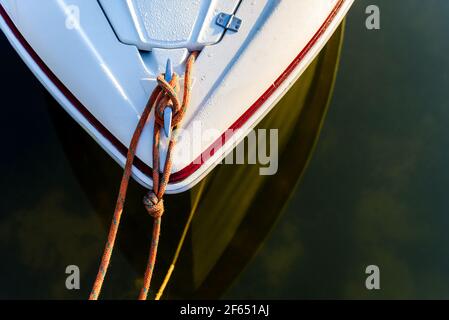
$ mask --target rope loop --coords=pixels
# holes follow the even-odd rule
[[[144,196],[143,201],[143,203],[148,213],[154,218],[159,218],[163,215],[164,211],[164,207],[163,200],[162,198],[158,198],[154,191],[150,191]]]
[[[181,106],[181,103],[178,97],[179,87],[179,77],[175,72],[171,81],[169,82],[166,81],[163,75],[159,75],[157,79],[159,87],[161,88],[161,93],[155,103],[155,120],[158,125],[163,126],[164,124],[164,120],[163,116],[165,108],[171,108],[173,112],[172,124],[171,125],[172,129],[178,125],[182,121],[184,114],[184,110]]]
[[[184,80],[184,88],[182,105],[178,98],[179,84],[179,77],[175,73],[168,83],[161,74],[158,78],[158,85],[152,94],[139,120],[131,140],[127,155],[124,173],[121,181],[112,223],[109,230],[108,237],[99,268],[89,299],[94,300],[98,299],[111,258],[112,252],[116,239],[119,225],[123,210],[130,177],[139,139],[150,116],[150,112],[154,109],[155,119],[155,124],[153,132],[153,189],[143,199],[143,204],[150,215],[154,218],[152,239],[148,261],[144,277],[144,283],[139,296],[139,300],[146,300],[148,293],[155,263],[160,233],[161,217],[164,212],[163,196],[170,177],[172,150],[175,144],[175,139],[171,138],[168,148],[166,159],[161,177],[159,170],[159,148],[160,132],[164,124],[164,109],[168,107],[172,108],[172,129],[180,124],[190,101],[191,91],[191,70],[198,53],[193,51],[187,59]]]

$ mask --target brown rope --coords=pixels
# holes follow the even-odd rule
[[[170,176],[172,164],[172,152],[176,139],[176,131],[172,131],[168,146],[166,159],[162,173],[160,173],[160,159],[159,155],[160,135],[163,125],[163,114],[165,106],[171,107],[173,111],[172,128],[175,129],[180,125],[190,101],[191,91],[191,73],[193,65],[198,53],[194,51],[189,57],[186,63],[183,100],[181,105],[177,95],[179,90],[179,77],[175,74],[170,82],[165,81],[162,75],[157,77],[158,85],[153,92],[140,118],[134,133],[128,150],[124,172],[121,182],[115,209],[106,244],[99,269],[89,299],[94,300],[98,299],[110,261],[126,197],[127,189],[132,169],[132,165],[138,143],[144,127],[149,117],[151,110],[154,109],[155,119],[153,141],[153,188],[142,200],[147,211],[154,219],[151,246],[144,278],[144,283],[139,295],[139,299],[145,300],[148,294],[155,263],[160,233],[161,219],[164,212],[163,198]]]

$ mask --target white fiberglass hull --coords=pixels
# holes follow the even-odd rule
[[[271,109],[302,73],[326,43],[347,13],[353,0],[272,0],[242,1],[234,13],[243,21],[238,32],[226,31],[219,40],[212,32],[192,40],[191,33],[179,41],[167,41],[167,45],[149,38],[141,37],[134,43],[128,27],[115,27],[111,17],[106,18],[105,1],[83,0],[50,0],[38,1],[16,0],[0,0],[1,28],[23,60],[47,89],[64,108],[120,165],[124,166],[127,148],[140,115],[155,84],[155,77],[163,71],[167,57],[175,61],[175,71],[182,75],[184,59],[190,50],[202,50],[195,65],[192,99],[182,127],[182,137],[176,145],[172,174],[166,192],[175,193],[189,189],[204,177]],[[152,141],[152,120],[143,131],[132,175],[145,186],[151,187]],[[79,25],[71,27],[73,7],[79,12]],[[208,132],[207,140],[196,132]],[[205,7],[216,2],[203,1]],[[206,14],[205,22],[211,21]]]

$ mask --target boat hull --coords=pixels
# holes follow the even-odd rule
[[[227,33],[220,43],[203,48],[196,65],[196,77],[191,105],[187,113],[183,129],[191,138],[178,144],[177,149],[185,150],[186,157],[174,157],[172,173],[167,193],[178,193],[191,188],[209,173],[268,113],[310,64],[334,32],[350,7],[352,0],[336,0],[267,1],[243,2],[237,12],[244,20],[242,30],[233,35]],[[134,128],[154,86],[158,67],[151,69],[145,59],[135,47],[119,43],[96,1],[74,0],[87,21],[96,21],[74,30],[66,27],[67,9],[65,1],[32,2],[20,0],[0,0],[1,28],[24,61],[52,95],[79,124],[123,167],[127,150]],[[145,187],[151,187],[152,143],[152,123],[145,128],[138,150],[132,176]],[[193,147],[195,122],[200,122],[203,131],[214,130],[214,134],[202,142],[199,150]]]
[[[166,213],[163,220],[164,231],[161,236],[158,263],[154,277],[154,287],[157,288],[170,264],[193,204],[198,201],[198,206],[176,267],[164,298],[173,299],[190,298],[218,298],[222,296],[257,252],[276,222],[283,213],[311,158],[331,99],[338,66],[344,27],[340,26],[325,47],[290,90],[271,112],[258,124],[257,129],[268,129],[281,123],[285,125],[279,136],[279,170],[276,176],[259,176],[258,165],[219,165],[198,185],[188,192],[166,196]],[[109,225],[121,171],[109,157],[51,100],[49,111],[66,156],[79,183],[105,228]],[[142,253],[148,250],[148,232],[151,228],[151,221],[143,211],[140,199],[145,192],[144,187],[131,182],[126,210],[128,214],[122,224],[117,244],[119,249],[140,276],[147,259]],[[134,298],[135,291],[128,296],[121,291],[111,293],[111,297]],[[129,281],[129,274],[124,274],[124,282]]]

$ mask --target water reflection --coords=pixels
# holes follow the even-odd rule
[[[2,128],[4,137],[16,133],[8,146],[9,152],[2,164],[7,170],[0,189],[5,194],[0,225],[0,249],[6,259],[2,266],[4,279],[0,288],[1,298],[86,298],[96,272],[113,209],[122,170],[43,90],[22,64],[11,64],[7,70],[13,80],[8,84],[7,91],[17,93],[8,95],[6,105],[16,105],[5,110],[9,119],[21,119],[24,113],[23,106],[33,105],[22,122],[11,121]],[[277,219],[309,160],[327,107],[338,59],[341,37],[340,29],[326,48],[269,116],[260,124],[260,128],[277,128],[281,126],[279,150],[281,154],[279,174],[271,177],[259,176],[259,167],[252,165],[218,167],[206,180],[207,186],[172,280],[167,290],[166,298],[215,298],[221,296],[256,252]],[[110,271],[101,298],[134,298],[140,287],[150,242],[151,220],[143,211],[141,200],[145,190],[133,181],[130,186],[125,210]],[[193,198],[199,194],[198,188],[189,193],[167,196],[164,220],[154,287],[160,283],[177,244]],[[81,291],[69,291],[65,289],[65,267],[72,264],[79,266],[81,271]],[[5,42],[4,58],[16,62],[17,58]],[[23,87],[36,89],[31,97],[16,91]],[[278,270],[286,264],[272,266]]]
[[[447,39],[449,3],[444,1],[376,1],[381,9],[381,31],[369,32],[364,27],[364,10],[370,1],[358,0],[349,14],[346,37],[335,94],[316,152],[300,185],[295,188],[313,146],[316,130],[325,110],[304,117],[307,107],[293,117],[284,147],[296,156],[285,157],[279,168],[288,168],[272,180],[241,185],[248,190],[245,206],[235,206],[234,220],[220,237],[210,237],[203,243],[220,242],[212,251],[200,243],[207,235],[207,229],[223,211],[211,203],[232,175],[252,173],[253,168],[219,168],[207,180],[210,191],[205,195],[167,294],[171,298],[224,296],[230,298],[449,298],[448,205],[449,172],[446,168],[449,158],[448,96],[445,91],[449,84],[449,64]],[[3,83],[2,111],[5,121],[0,128],[3,137],[4,155],[0,160],[2,167],[0,214],[0,298],[86,298],[97,268],[113,207],[121,170],[59,107],[48,101],[39,84],[2,38],[1,45]],[[141,208],[142,188],[133,182],[111,269],[104,288],[104,298],[135,298],[139,288],[148,248],[151,222]],[[316,80],[318,74],[330,79],[334,68],[324,68],[322,61],[314,63],[296,91],[292,90],[262,125],[276,126],[290,106],[324,106],[329,91],[315,87],[329,82]],[[159,258],[155,282],[159,283],[173,253],[193,197],[199,190],[192,193],[168,197]],[[81,291],[65,290],[65,266],[76,263],[81,269]],[[365,290],[365,267],[370,264],[378,264],[381,271],[381,291]],[[280,219],[267,241],[263,241],[280,215]],[[305,92],[326,92],[309,96]],[[257,251],[255,259],[245,268],[248,262]]]
[[[449,27],[447,16],[449,5],[447,1],[375,1],[381,12],[381,30],[368,32],[364,26],[365,8],[373,2],[357,0],[347,19],[347,30],[334,98],[314,157],[285,214],[258,256],[226,295],[231,298],[261,297],[270,298],[449,298],[448,205],[449,174],[447,169],[449,144],[449,96],[446,89],[449,85],[448,33]],[[381,291],[368,291],[365,287],[365,267],[370,264],[379,265],[381,273]],[[270,257],[276,257],[286,265],[279,270],[273,270]],[[271,270],[278,281],[262,281]],[[286,254],[279,257],[279,249]],[[291,252],[303,252],[297,256]]]

